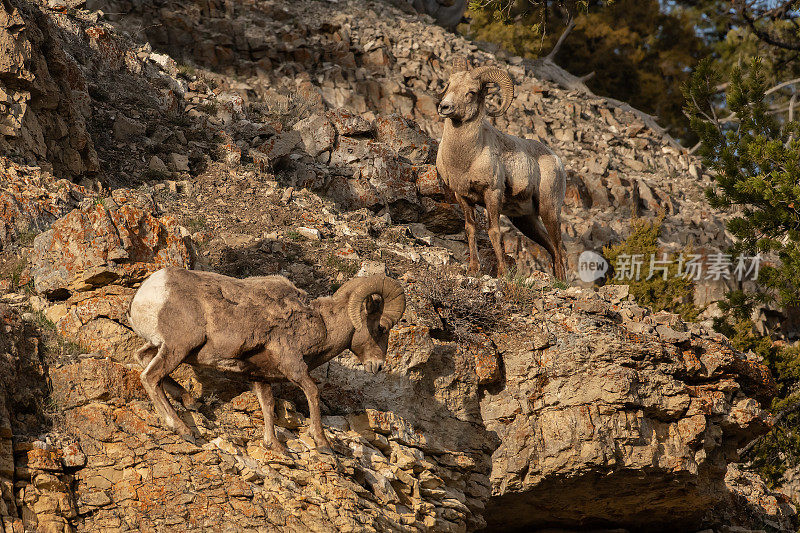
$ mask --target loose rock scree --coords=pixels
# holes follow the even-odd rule
[[[133,328],[147,343],[134,355],[143,368],[141,380],[157,411],[174,431],[190,437],[191,430],[178,416],[166,397],[165,389],[178,399],[186,400],[192,397],[168,375],[182,362],[240,374],[251,381],[263,411],[265,424],[264,439],[268,447],[279,452],[285,451],[274,432],[274,401],[269,382],[287,380],[301,387],[308,401],[312,436],[318,448],[330,448],[322,428],[317,387],[308,372],[350,348],[368,371],[375,373],[381,369],[387,353],[389,331],[401,318],[405,309],[405,295],[401,284],[385,275],[351,279],[331,296],[309,301],[307,294],[281,275],[238,279],[218,274],[170,267],[155,272],[141,285],[131,304],[129,320]]]
[[[466,232],[470,251],[469,272],[474,274],[480,270],[476,238],[475,205],[486,207],[489,226],[488,231],[498,263],[498,275],[504,275],[507,269],[503,253],[499,215],[505,214],[523,234],[546,249],[552,258],[555,275],[560,279],[566,279],[561,244],[561,212],[566,190],[566,172],[560,158],[543,143],[506,134],[493,127],[486,119],[485,103],[488,83],[499,83],[503,100],[501,108],[489,116],[499,116],[507,110],[514,95],[513,81],[505,70],[490,66],[469,69],[464,59],[457,59],[437,111],[445,120],[443,135],[438,150],[436,166],[445,183],[454,193],[464,212]]]

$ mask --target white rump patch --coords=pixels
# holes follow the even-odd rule
[[[137,334],[156,346],[160,346],[164,340],[158,329],[158,317],[167,300],[168,295],[166,270],[162,269],[154,273],[144,281],[134,297],[130,309],[130,322],[132,327]]]

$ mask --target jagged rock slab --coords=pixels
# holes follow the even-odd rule
[[[35,237],[32,264],[32,273],[37,292],[57,298],[95,289],[114,283],[128,287],[141,281],[154,271],[170,265],[187,267],[191,265],[192,257],[186,234],[182,233],[174,217],[169,216],[158,218],[152,214],[154,207],[152,199],[131,195],[123,190],[117,190],[112,198],[88,204],[73,210],[55,222],[50,229]]]
[[[41,13],[41,5],[23,1],[5,2],[0,9],[0,102],[0,151],[21,155],[51,169],[60,177],[76,178],[99,171],[99,162],[85,121],[91,113],[87,83],[77,63],[59,44],[64,38],[59,28]]]
[[[59,180],[37,167],[24,166],[16,164],[4,156],[0,160],[0,249],[4,249],[20,240],[20,236],[30,237],[41,231],[45,230],[58,218],[77,206],[88,194],[84,188],[63,179]]]

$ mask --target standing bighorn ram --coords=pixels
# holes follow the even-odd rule
[[[389,331],[401,318],[405,309],[405,295],[400,283],[384,276],[356,278],[344,284],[334,295],[309,301],[306,294],[281,275],[238,279],[212,273],[167,267],[154,273],[140,287],[131,304],[129,319],[131,326],[147,342],[135,355],[143,369],[141,380],[157,411],[174,431],[190,437],[191,432],[166,399],[164,385],[172,396],[185,399],[191,396],[168,375],[182,362],[243,375],[252,382],[263,412],[265,424],[264,439],[268,447],[279,452],[285,451],[274,432],[274,400],[269,382],[287,380],[301,387],[308,401],[312,436],[318,448],[330,448],[322,427],[317,387],[308,373],[349,348],[367,369],[374,373],[381,369],[387,353]]]
[[[565,274],[561,245],[561,230],[560,215],[566,188],[566,173],[560,158],[543,143],[506,134],[497,130],[486,119],[485,101],[488,83],[497,83],[501,88],[502,108],[489,116],[499,116],[507,110],[514,96],[514,84],[508,73],[496,67],[484,66],[469,70],[465,59],[457,59],[437,111],[445,120],[443,136],[438,149],[436,166],[445,183],[454,193],[464,212],[466,231],[469,243],[469,273],[477,273],[480,269],[476,240],[475,205],[486,207],[489,226],[488,233],[498,261],[498,276],[506,272],[500,228],[500,214],[506,215],[523,234],[546,249],[552,258],[555,276],[564,280]]]

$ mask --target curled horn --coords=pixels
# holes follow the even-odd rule
[[[491,116],[498,116],[504,114],[509,107],[514,97],[514,84],[509,74],[505,70],[491,66],[485,66],[474,69],[471,74],[483,83],[487,83],[492,82],[496,83],[500,86],[502,99],[502,105],[496,112],[486,112]]]
[[[469,70],[469,66],[465,57],[463,56],[456,56],[452,62],[452,72],[466,71]]]
[[[383,306],[380,323],[387,330],[394,326],[400,319],[405,311],[406,303],[402,285],[397,281],[387,277],[378,275],[364,278],[351,294],[348,303],[347,314],[356,331],[364,326],[364,314],[363,309],[365,300],[372,295],[378,295],[382,298]]]

